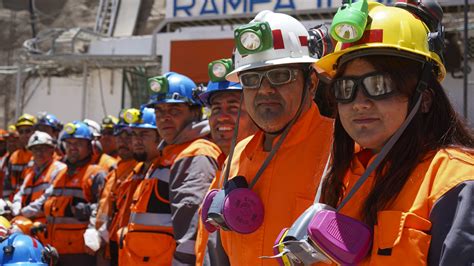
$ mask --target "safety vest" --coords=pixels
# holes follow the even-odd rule
[[[170,170],[174,162],[183,158],[197,156],[201,155],[208,156],[217,160],[218,154],[216,145],[205,139],[198,139],[180,144],[167,145],[161,152],[161,155],[150,168],[147,174],[135,192],[133,197],[130,218],[128,226],[128,231],[123,240],[123,248],[119,250],[119,265],[171,265],[176,246],[173,231],[169,193]]]
[[[44,210],[48,223],[48,238],[50,243],[58,250],[59,254],[81,254],[85,252],[83,235],[89,223],[89,219],[79,220],[73,215],[74,208],[79,202],[90,203],[94,201],[94,195],[92,195],[92,187],[94,180],[98,175],[103,173],[103,169],[100,166],[88,164],[78,167],[73,173],[69,173],[66,168],[60,172],[53,182],[54,187],[51,195],[45,203]]]
[[[315,104],[312,104],[311,108],[300,116],[293,126],[279,149],[260,177],[252,191],[256,193],[262,201],[264,208],[264,222],[255,232],[248,234],[241,234],[231,231],[220,230],[223,246],[228,256],[231,265],[278,265],[277,260],[261,260],[260,256],[272,255],[275,240],[282,229],[288,227],[313,203],[318,185],[326,163],[328,159],[333,130],[333,120],[321,116]],[[237,145],[230,169],[230,178],[237,176],[244,176],[249,184],[267,157],[269,153],[263,150],[263,132],[259,131],[255,135],[244,140]]]
[[[96,228],[97,230],[105,223],[110,227],[110,223],[117,212],[117,200],[120,195],[118,190],[122,183],[132,172],[137,163],[135,160],[131,159],[125,161],[120,159],[117,163],[117,167],[110,172],[107,177],[107,182],[102,193],[97,213]]]
[[[8,173],[6,177],[3,193],[3,197],[9,197],[11,201],[13,197],[18,190],[22,183],[22,175],[24,170],[28,167],[33,166],[32,157],[32,153],[24,148],[14,151],[10,157],[8,167]]]
[[[34,167],[30,167],[26,169],[23,173],[23,177],[24,181],[21,190],[17,193],[21,193],[21,207],[29,206],[28,205],[41,197],[61,170],[62,170],[67,166],[63,163],[58,161],[52,161],[49,165],[44,168],[40,173],[35,173]],[[46,222],[42,209],[38,214],[29,219],[34,218],[33,221],[40,221],[44,223]]]
[[[437,152],[427,155],[421,163],[415,168],[397,197],[387,208],[377,213],[377,223],[373,229],[373,237],[372,250],[368,257],[360,265],[426,265],[431,238],[430,231],[431,227],[430,216],[432,208],[444,194],[465,181],[474,180],[474,156],[455,149],[442,149]],[[367,180],[353,196],[349,202],[342,208],[341,213],[357,219],[361,220],[361,209],[374,183],[374,173],[372,173]],[[354,184],[361,176],[365,170],[364,164],[360,162],[358,156],[354,156],[351,166],[346,175],[344,181],[346,187],[345,192],[350,191]],[[373,156],[367,165],[375,158]]]

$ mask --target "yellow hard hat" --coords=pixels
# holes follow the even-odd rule
[[[20,126],[32,126],[36,124],[37,122],[37,120],[35,116],[25,113],[19,117],[15,125],[17,129]]]
[[[392,55],[406,57],[414,59],[418,57],[425,61],[431,61],[436,68],[437,80],[442,81],[446,74],[446,70],[439,55],[429,49],[429,44],[428,35],[430,31],[426,25],[414,15],[408,11],[401,8],[386,6],[377,2],[368,2],[369,18],[363,36],[360,40],[353,43],[344,43],[338,42],[333,53],[323,57],[314,64],[315,68],[322,70],[332,77],[334,76],[341,57],[347,55],[351,54],[350,58],[354,58],[369,55]]]
[[[119,121],[118,118],[112,115],[108,115],[102,119],[102,121],[101,125],[102,129],[108,128],[113,129],[114,127],[118,122]]]

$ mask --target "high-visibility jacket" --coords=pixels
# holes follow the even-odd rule
[[[473,254],[472,246],[474,217],[474,208],[473,204],[474,196],[474,153],[469,154],[455,149],[442,149],[426,156],[414,170],[393,203],[377,214],[377,223],[373,229],[373,242],[371,252],[360,265],[467,265],[472,262]],[[361,210],[374,183],[374,172],[365,182],[342,209],[341,213],[357,219],[361,220]],[[345,193],[349,192],[355,183],[362,175],[366,168],[358,156],[354,156],[353,162],[344,179]],[[373,157],[367,165],[375,158]]]
[[[103,153],[99,153],[93,152],[92,157],[91,163],[94,164],[96,164],[103,168],[107,173],[113,170],[117,165],[117,159],[107,154]]]
[[[97,212],[95,228],[99,230],[102,226],[104,231],[110,226],[110,223],[117,212],[117,200],[120,195],[118,190],[122,183],[132,172],[137,163],[134,159],[124,160],[119,159],[117,163],[117,167],[108,173],[107,178],[106,176],[107,181],[101,196],[98,207]]]
[[[110,241],[117,242],[124,237],[124,231],[118,229],[123,229],[128,225],[130,214],[130,207],[132,203],[133,195],[141,181],[142,181],[148,170],[149,169],[145,169],[145,164],[142,162],[138,162],[135,166],[132,171],[129,175],[120,185],[117,189],[115,193],[117,195],[116,200],[116,213],[111,220],[111,224],[108,229]]]
[[[128,232],[123,239],[123,248],[119,250],[119,265],[164,265],[195,264],[194,248],[198,217],[198,209],[215,173],[217,166],[217,161],[220,151],[217,145],[201,137],[209,132],[206,120],[187,131],[185,128],[182,134],[189,134],[187,140],[174,144],[162,143],[159,148],[161,152],[159,160],[152,165],[151,171],[140,184],[134,195],[128,228]],[[205,134],[198,135],[189,133],[203,130],[195,130],[200,126],[206,126]]]
[[[7,173],[5,179],[5,183],[3,191],[3,198],[9,197],[11,201],[14,195],[20,187],[22,183],[22,175],[24,170],[28,167],[33,166],[32,153],[24,148],[14,151],[10,157],[7,168]]]
[[[86,162],[84,165],[74,167],[68,164],[67,168],[62,170],[55,179],[52,186],[47,190],[48,198],[44,205],[44,211],[47,218],[48,226],[48,238],[50,243],[58,250],[59,254],[83,254],[85,251],[83,235],[89,223],[90,215],[95,209],[102,189],[105,183],[105,171],[100,167]]]
[[[248,234],[241,234],[231,231],[220,230],[223,246],[229,258],[231,265],[278,265],[277,260],[263,260],[258,257],[273,254],[272,248],[276,239],[282,228],[290,227],[300,214],[312,204],[326,163],[328,159],[330,147],[332,141],[333,121],[320,115],[316,105],[312,104],[311,108],[300,116],[291,129],[284,141],[252,190],[261,198],[264,208],[264,218],[263,223],[255,232]],[[264,133],[260,131],[254,135],[240,142],[236,147],[231,166],[229,179],[236,176],[243,176],[250,183],[268,155],[263,149]]]
[[[21,186],[19,191],[15,194],[13,202],[13,215],[21,215],[33,220],[34,221],[38,221],[46,223],[46,221],[43,210],[43,205],[46,200],[45,193],[46,189],[50,186],[60,171],[67,167],[64,163],[53,160],[41,169],[39,169],[35,166],[26,169],[23,173],[23,183]]]
[[[208,265],[220,265],[225,264],[221,261],[228,258],[220,258],[223,256],[218,252],[224,252],[220,250],[222,249],[220,243],[216,243],[216,239],[212,239],[212,236],[219,233],[217,232],[210,234],[205,228],[200,217],[202,209],[200,207],[199,212],[199,217],[195,248],[196,262],[195,266]],[[222,175],[222,168],[224,164],[226,157],[225,153],[221,153],[218,158],[218,168],[214,179],[209,188],[209,190],[222,188],[223,184]],[[210,261],[205,261],[207,255]]]

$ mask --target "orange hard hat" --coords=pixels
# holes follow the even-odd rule
[[[29,235],[33,224],[31,220],[23,216],[16,216],[10,221],[12,225],[12,226],[16,226],[25,234]]]

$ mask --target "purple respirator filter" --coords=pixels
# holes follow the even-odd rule
[[[337,263],[343,265],[353,265],[362,261],[367,254],[371,246],[372,234],[370,228],[360,221],[333,211],[323,210],[315,214],[308,227],[308,233],[309,237],[314,244],[328,256]]]

